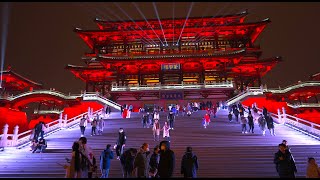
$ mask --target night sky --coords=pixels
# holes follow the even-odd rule
[[[10,3],[9,25],[5,58],[5,69],[9,64],[14,71],[34,81],[44,84],[45,89],[53,88],[66,93],[79,93],[86,85],[79,79],[75,78],[72,73],[64,69],[67,64],[85,65],[81,58],[85,53],[90,51],[86,44],[72,30],[77,27],[84,29],[99,29],[92,19],[96,17],[109,20],[109,19],[118,20],[108,9],[113,9],[123,20],[129,20],[112,2],[102,3]],[[260,44],[263,52],[261,59],[276,56],[282,56],[284,61],[280,63],[263,78],[262,82],[270,87],[287,86],[299,80],[303,81],[308,79],[310,75],[319,72],[319,61],[320,25],[319,21],[320,13],[320,3],[256,3],[250,2],[246,3],[240,2],[236,3],[220,2],[195,2],[190,17],[215,16],[219,10],[221,15],[237,13],[248,9],[249,14],[244,22],[260,21],[266,18],[270,18],[271,22],[261,34],[254,44]],[[160,18],[172,18],[173,2],[157,2],[157,7]],[[191,2],[175,2],[175,17],[186,17]],[[143,19],[131,2],[118,3],[134,20]],[[147,18],[157,18],[151,2],[139,2],[138,5]]]

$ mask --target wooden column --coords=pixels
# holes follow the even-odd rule
[[[319,103],[318,99],[316,94],[314,96],[317,104],[318,103]]]
[[[122,86],[126,85],[124,83],[125,78],[125,74],[122,74],[121,77],[121,82],[122,80],[121,84]]]
[[[87,93],[88,91],[88,81],[86,81],[85,90]]]
[[[163,83],[163,70],[160,69],[159,76],[159,81],[162,86]]]
[[[200,83],[204,83],[205,79],[205,71],[204,66],[202,63],[202,68],[200,74]]]
[[[182,66],[180,66],[179,75],[179,84],[182,84],[183,80],[183,75]]]
[[[138,85],[141,85],[141,74],[139,69],[138,74]]]
[[[244,90],[243,83],[243,78],[244,77],[240,76],[240,91],[242,92]]]
[[[93,92],[95,92],[96,87],[96,83],[94,81],[93,84],[92,82]]]
[[[102,85],[102,96],[106,95],[105,94],[105,80]]]
[[[116,85],[119,86],[119,77],[120,75],[117,71],[116,80]]]

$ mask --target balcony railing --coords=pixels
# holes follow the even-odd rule
[[[298,84],[288,86],[283,89],[269,89],[261,87],[248,87],[247,90],[230,99],[226,101],[227,105],[230,105],[240,101],[244,98],[251,95],[263,95],[264,92],[268,92],[280,94],[278,93],[286,93],[294,89],[305,87],[307,87],[320,86],[320,82],[316,81],[305,81],[307,82],[302,82]],[[301,107],[304,106],[303,104]],[[318,107],[317,105],[316,107]]]
[[[320,125],[309,121],[304,119],[303,119],[287,114],[285,109],[286,108],[282,107],[282,113],[280,109],[278,109],[278,114],[272,113],[269,114],[273,117],[273,118],[275,122],[279,124],[283,124],[293,129],[303,133],[316,139],[320,140]],[[262,109],[261,109],[256,106],[257,109],[259,114],[262,114]],[[245,105],[244,107],[247,109],[247,108]]]
[[[234,87],[232,81],[226,82],[216,83],[192,84],[178,84],[158,85],[147,85],[127,86],[120,86],[112,85],[111,91],[115,92],[120,91],[136,91],[153,90],[157,90],[155,91],[162,90],[174,90],[193,89],[202,89],[221,88],[232,88]]]
[[[49,90],[33,90],[35,91],[30,91],[19,94],[15,96],[11,95],[12,96],[0,96],[0,99],[5,99],[11,101],[24,97],[31,95],[50,95],[58,97],[65,99],[75,99],[82,96],[83,95],[70,95],[72,94],[67,95],[63,93],[57,91]]]
[[[287,106],[295,109],[300,108],[320,108],[320,103],[303,103],[295,104],[287,103]]]
[[[296,84],[288,86],[283,89],[268,89],[268,92],[275,93],[286,93],[294,89],[305,87],[320,86],[320,82],[318,81],[307,81],[303,82]]]
[[[91,100],[98,101],[102,102],[102,103],[110,106],[113,107],[118,110],[121,110],[121,105],[102,96],[98,93],[92,92],[85,92],[83,95],[83,100]]]
[[[45,110],[40,110],[36,109],[35,111],[34,109],[34,114],[40,114],[38,115],[43,114],[59,114],[63,112],[64,111],[59,110],[59,109]]]
[[[30,137],[32,133],[33,130],[28,130],[18,134],[19,130],[19,126],[15,126],[14,129],[13,134],[8,134],[8,127],[10,127],[6,124],[3,129],[3,134],[0,135],[1,138],[0,143],[0,147],[15,147],[19,148],[19,146],[25,146],[26,143],[30,142]],[[45,136],[49,135],[62,129],[68,128],[80,122],[80,119],[84,116],[82,115],[87,115],[91,117],[98,113],[101,113],[102,109],[98,110],[94,112],[93,111],[88,109],[88,110],[89,111],[69,119],[67,119],[67,115],[64,116],[64,120],[62,117],[62,114],[60,114],[60,118],[56,120],[46,124],[47,128],[46,129]]]
[[[186,51],[170,53],[132,53],[124,54],[126,53],[116,54],[105,54],[100,56],[100,57],[108,59],[124,59],[122,58],[129,59],[135,59],[140,58],[138,59],[153,58],[164,58],[181,57],[185,57],[183,58],[190,57],[198,57],[205,56],[224,55],[228,54],[232,55],[240,53],[245,52],[245,49],[241,48],[243,49],[233,50],[234,51],[230,50],[222,51],[223,50],[217,51]]]

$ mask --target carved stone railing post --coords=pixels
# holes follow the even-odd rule
[[[284,107],[282,107],[283,117],[283,121],[285,124],[287,119],[286,116],[286,111]]]
[[[59,118],[59,127],[62,128],[63,126],[63,115],[64,114],[60,113]]]
[[[2,147],[6,147],[7,145],[8,130],[9,125],[7,124],[5,124],[3,130],[3,136],[1,138],[1,145]]]
[[[67,124],[67,114],[65,114],[64,117],[64,126],[62,127],[66,128]]]
[[[12,145],[13,146],[15,146],[17,144],[18,138],[19,127],[17,124],[14,128],[13,132]]]
[[[278,110],[277,108],[278,118],[279,123],[283,124],[284,122],[284,121],[281,116],[281,112],[279,108]]]

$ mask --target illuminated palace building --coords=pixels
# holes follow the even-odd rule
[[[100,29],[96,30],[83,30],[78,28],[74,30],[92,50],[83,56],[86,66],[67,65],[66,69],[70,70],[75,76],[85,82],[87,92],[97,91],[106,96],[118,102],[130,101],[135,102],[161,100],[166,103],[182,101],[223,100],[231,96],[235,89],[242,91],[248,86],[260,86],[262,77],[280,61],[282,57],[275,57],[264,59],[260,59],[262,52],[259,46],[254,44],[258,37],[271,20],[267,19],[257,22],[243,22],[249,12],[246,11],[238,14],[201,18],[197,17],[172,19],[155,19],[132,21],[109,21],[94,19]]]

